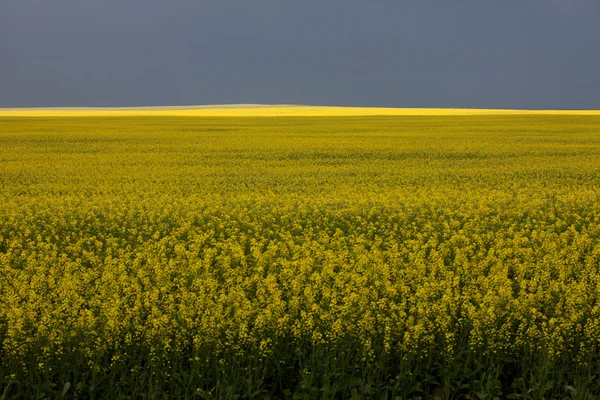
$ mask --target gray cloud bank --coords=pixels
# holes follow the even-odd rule
[[[566,108],[600,108],[600,17],[598,0],[462,1],[324,0],[285,1],[267,0],[175,0],[167,2],[155,0],[88,1],[66,0],[5,0],[0,5],[0,107],[55,106],[122,106],[245,103],[283,103],[417,107]]]

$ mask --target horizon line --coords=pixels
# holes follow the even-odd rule
[[[395,116],[492,115],[533,115],[537,114],[576,115],[600,115],[600,109],[513,109],[491,108],[447,108],[391,107],[327,106],[283,104],[213,104],[209,105],[167,106],[97,107],[38,107],[0,108],[0,117],[53,117],[112,116],[178,116],[217,117],[221,116],[246,117],[320,116]]]

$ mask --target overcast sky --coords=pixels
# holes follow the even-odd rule
[[[600,108],[600,0],[193,0],[0,0],[0,107],[55,106],[117,106],[243,103],[278,103],[415,107],[566,108]]]

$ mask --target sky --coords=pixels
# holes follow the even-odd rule
[[[508,108],[523,109],[600,109],[600,0],[168,0],[0,0],[0,107],[101,107],[251,103],[409,107]]]

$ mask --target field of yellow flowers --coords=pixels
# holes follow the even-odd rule
[[[600,399],[600,115],[514,115],[483,115],[266,117],[156,116],[0,117],[0,398],[268,399],[273,398],[316,399]]]

